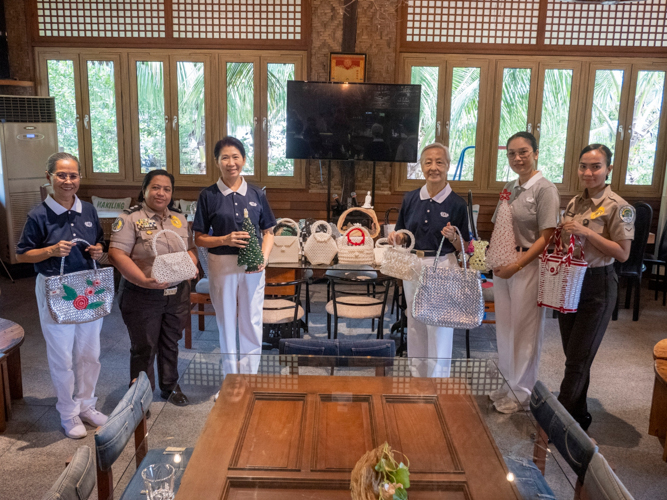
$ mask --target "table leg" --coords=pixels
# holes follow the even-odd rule
[[[12,400],[23,399],[22,377],[20,353],[20,349],[17,349],[9,355],[7,361],[7,368],[9,376],[9,389]]]
[[[10,384],[9,382],[7,360],[5,356],[0,362],[0,383],[2,386],[0,389],[0,393],[2,393],[2,406],[0,406],[0,414],[1,412],[6,426],[6,422],[11,416],[11,401]]]

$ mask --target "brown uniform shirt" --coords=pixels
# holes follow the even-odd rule
[[[113,224],[111,237],[110,248],[117,248],[127,253],[146,276],[150,277],[155,254],[152,247],[153,239],[158,232],[164,229],[174,231],[182,240],[182,244],[173,233],[167,232],[161,234],[156,242],[157,255],[183,251],[183,244],[189,250],[196,248],[190,228],[183,214],[168,210],[164,217],[152,211],[146,204],[142,203],[141,207],[134,207],[120,215]]]
[[[603,191],[593,198],[589,198],[586,190],[581,194],[574,197],[568,204],[563,217],[563,222],[574,220],[591,229],[605,238],[615,242],[634,239],[634,229],[635,209],[611,190],[609,185]],[[583,247],[586,261],[591,268],[605,266],[614,263],[614,258],[603,254],[593,245],[584,239]],[[563,245],[569,244],[569,234],[563,233]]]

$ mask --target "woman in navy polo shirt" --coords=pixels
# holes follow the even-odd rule
[[[58,324],[51,317],[46,300],[45,278],[60,274],[61,257],[65,257],[64,274],[93,269],[93,262],[102,256],[104,235],[95,209],[92,204],[82,201],[76,196],[80,183],[80,165],[76,157],[64,152],[51,155],[47,161],[46,177],[53,189],[53,195],[49,196],[29,213],[16,251],[18,262],[33,263],[38,274],[35,288],[41,326],[46,343],[49,368],[58,399],[56,407],[60,414],[62,426],[67,436],[74,439],[83,438],[88,434],[81,420],[95,427],[105,424],[107,417],[95,409],[95,388],[101,367],[99,360],[100,348],[100,334],[103,318],[91,322],[78,324]],[[91,242],[90,246],[70,242],[76,237]]]
[[[262,316],[265,283],[264,264],[256,273],[245,273],[245,268],[237,266],[238,250],[247,246],[250,235],[241,228],[246,208],[261,244],[265,265],[268,261],[274,240],[272,230],[277,223],[263,191],[247,183],[241,175],[247,157],[243,144],[236,138],[226,136],[215,145],[214,154],[221,176],[217,183],[203,190],[199,196],[193,228],[197,245],[209,249],[209,279],[211,301],[214,307],[219,331],[221,353],[235,354],[237,350],[236,330],[238,326],[239,336],[239,352],[243,355],[251,355],[248,360],[242,360],[242,371],[256,372],[261,352],[262,338]],[[229,356],[222,365],[227,373],[237,373],[235,357]]]
[[[461,251],[461,243],[454,228],[458,228],[463,238],[469,241],[467,206],[464,200],[453,192],[447,178],[450,162],[449,149],[438,142],[424,147],[420,157],[420,163],[426,183],[422,188],[407,193],[404,197],[395,230],[406,229],[415,235],[415,249],[426,252],[421,265],[432,265],[435,254],[444,235],[446,239],[443,245],[438,266],[447,267],[457,265],[455,251]],[[409,357],[418,358],[438,358],[442,360],[451,358],[453,337],[453,328],[429,326],[412,318],[412,305],[418,281],[404,281],[403,286],[407,304],[408,324],[407,340]],[[434,366],[428,367],[425,362],[416,368],[420,376],[449,377],[449,361],[440,361]],[[388,237],[390,244],[404,244],[404,236],[393,231]]]

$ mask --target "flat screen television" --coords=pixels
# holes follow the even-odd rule
[[[352,83],[287,81],[286,157],[296,159],[321,159],[402,162],[415,162],[418,158],[418,138],[421,85]]]

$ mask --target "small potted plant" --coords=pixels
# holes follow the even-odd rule
[[[366,453],[356,464],[351,475],[351,491],[353,500],[408,500],[407,489],[410,485],[409,480],[409,460],[403,455],[407,465],[402,461],[397,461],[394,456],[395,451],[386,443]]]

